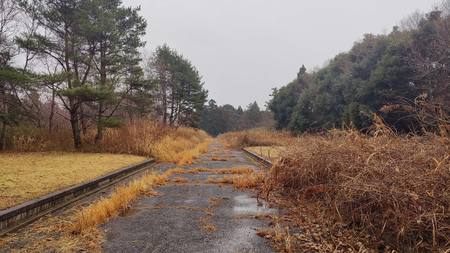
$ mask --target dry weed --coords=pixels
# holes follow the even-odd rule
[[[178,168],[174,168],[167,171],[166,173],[170,173],[170,175],[175,174],[194,174],[201,173],[222,174],[250,174],[254,172],[254,169],[247,167],[222,168],[204,168],[200,167],[198,168],[186,169]]]
[[[320,208],[328,213],[328,219],[332,219],[335,223],[343,223],[361,233],[370,235],[374,246],[380,248],[393,247],[403,251],[439,251],[448,249],[450,242],[450,187],[450,142],[448,138],[431,135],[402,137],[389,133],[381,133],[374,137],[363,135],[355,131],[346,131],[334,130],[324,135],[304,135],[288,148],[287,152],[272,168],[265,187],[266,193],[277,191],[290,194],[292,205],[297,205],[299,198],[305,203],[317,203]]]
[[[145,194],[152,193],[153,187],[165,183],[168,177],[167,174],[158,175],[154,173],[146,175],[139,179],[132,181],[127,185],[118,187],[111,196],[107,198],[103,198],[78,212],[72,226],[72,232],[75,234],[79,234],[86,230],[99,224],[101,224],[127,210],[130,206],[140,195]]]
[[[184,184],[189,182],[190,181],[186,178],[182,177],[176,177],[172,179],[171,178],[170,182],[180,184]]]
[[[289,132],[285,132],[273,131],[267,129],[261,128],[257,128],[244,131],[236,132],[229,132],[221,135],[217,138],[228,147],[235,148],[239,148],[253,146],[284,146],[292,142],[294,138]]]
[[[225,158],[217,157],[213,157],[212,156],[211,161],[227,161],[227,159]]]
[[[154,157],[157,161],[177,163],[181,165],[188,164],[192,164],[194,159],[206,151],[211,139],[204,131],[186,127],[172,127],[164,125],[154,121],[140,119],[116,129],[107,129],[101,142],[93,145],[96,133],[94,129],[88,129],[83,136],[83,146],[81,151],[86,152],[99,152],[125,154],[130,154],[149,157]],[[49,135],[47,130],[33,128],[14,132],[12,146],[9,150],[18,151],[73,151],[72,138],[71,133],[69,129],[61,129]]]
[[[230,184],[234,186],[235,188],[240,189],[247,189],[254,188],[258,186],[263,183],[265,176],[266,175],[262,172],[254,172],[250,174],[249,173],[245,173],[242,175],[227,176],[216,178],[218,177],[208,177],[207,182],[206,180],[207,183],[220,184]]]
[[[202,229],[207,232],[211,233],[216,231],[217,229],[215,225],[213,224],[211,220],[214,213],[214,210],[219,206],[220,202],[221,199],[216,197],[212,197],[208,199],[209,205],[204,211],[206,215],[207,216],[204,216],[199,219],[199,223]]]

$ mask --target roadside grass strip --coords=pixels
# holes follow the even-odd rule
[[[82,183],[130,165],[145,161],[145,157],[129,155],[109,154],[95,154],[81,153],[59,152],[39,152],[35,153],[0,153],[0,209],[8,208],[34,198],[78,184]]]
[[[164,184],[167,180],[169,173],[164,173],[160,175],[154,173],[150,173],[137,180],[132,181],[128,185],[117,187],[114,193],[107,198],[103,198],[87,207],[76,213],[74,222],[73,222],[71,230],[73,234],[80,234],[84,231],[99,224],[103,224],[111,218],[115,217],[129,209],[132,203],[140,196],[145,194],[151,196],[157,195],[153,190],[154,187]]]

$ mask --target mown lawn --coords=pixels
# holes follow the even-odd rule
[[[66,153],[57,152],[48,152],[44,153],[0,153],[0,209],[4,209],[46,194],[55,191],[78,184],[138,162],[145,160],[146,158],[138,156],[111,154]]]

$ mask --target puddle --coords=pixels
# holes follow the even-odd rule
[[[195,202],[195,199],[187,199],[183,201],[185,204],[190,204]]]
[[[240,195],[236,196],[233,198],[234,202],[233,212],[238,215],[247,214],[245,215],[251,214],[249,215],[266,214],[275,213],[276,211],[277,210],[267,207],[265,203],[258,205],[256,198],[252,198],[245,194]]]

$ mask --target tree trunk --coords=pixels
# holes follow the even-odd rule
[[[70,112],[70,120],[72,131],[74,144],[74,148],[77,149],[81,148],[81,133],[79,123],[78,113],[76,113]]]
[[[6,122],[6,118],[4,118],[0,123],[1,123],[0,127],[0,150],[5,150],[6,148],[6,130],[7,126]],[[0,106],[0,113],[4,114],[7,118],[8,112],[8,107],[6,101],[6,93],[4,89],[5,88],[1,89],[0,97],[1,101]]]
[[[103,109],[102,102],[99,103],[99,108],[97,118],[97,132],[95,138],[95,144],[97,144],[103,139],[103,135],[104,129],[101,121],[102,119],[102,111]]]
[[[6,150],[6,127],[7,127],[5,122],[0,122],[0,127],[1,125],[0,132],[0,150]]]
[[[48,120],[48,130],[50,135],[52,134],[53,130],[53,123],[54,113],[55,103],[56,93],[54,89],[52,89],[52,97],[50,110],[50,114]]]
[[[164,83],[163,90],[162,98],[163,110],[163,123],[166,124],[167,122],[167,99],[166,86]]]
[[[172,90],[171,100],[170,111],[169,124],[172,125],[174,124],[175,106],[175,102],[174,93]]]
[[[81,148],[81,136],[80,121],[79,108],[75,101],[71,100],[70,98],[69,102],[71,110],[69,111],[70,115],[70,121],[73,137],[74,144],[74,148],[77,149]]]
[[[107,79],[106,58],[106,47],[104,43],[100,43],[100,86],[101,88],[105,88],[107,84]],[[102,140],[103,136],[104,129],[102,121],[104,106],[103,100],[99,100],[99,105],[97,117],[97,133],[95,139],[95,143],[97,144]]]

